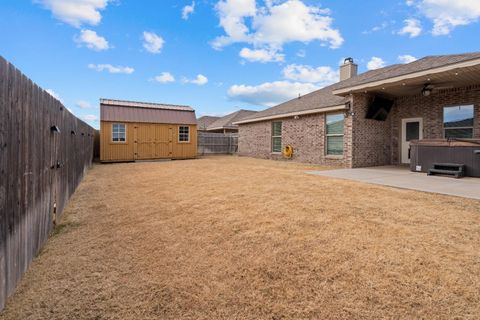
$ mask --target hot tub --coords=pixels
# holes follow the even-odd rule
[[[411,152],[411,160],[410,167],[411,171],[422,172],[428,172],[429,169],[432,168],[434,163],[446,163],[465,164],[465,176],[480,177],[480,140],[475,139],[457,140],[448,140],[442,139],[436,140],[426,139],[424,140],[414,140],[410,142]]]

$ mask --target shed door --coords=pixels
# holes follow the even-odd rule
[[[136,126],[135,141],[136,159],[155,159],[168,158],[169,156],[170,134],[168,126],[159,124],[139,124]]]

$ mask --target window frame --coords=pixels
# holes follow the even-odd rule
[[[186,125],[182,125],[178,126],[178,143],[190,143],[191,137],[191,131],[190,126]],[[182,136],[181,129],[182,128],[187,128],[188,130],[188,136],[187,134],[188,139],[187,141],[181,140],[181,134]]]
[[[281,121],[272,121],[271,128],[271,153],[276,154],[281,154],[282,152],[282,138],[283,122]],[[275,138],[280,139],[280,149],[279,151],[275,151],[274,148],[274,140]],[[276,123],[279,123],[280,125],[280,135],[274,135],[274,127]]]
[[[110,142],[114,144],[126,144],[127,142],[127,124],[125,123],[119,123],[115,122],[117,123],[112,123],[111,130],[111,140]],[[124,127],[124,133],[123,131],[124,137],[124,141],[118,140],[114,140],[114,132],[119,133],[121,132],[119,131],[114,131],[115,124],[116,125],[120,125]]]
[[[443,138],[446,139],[473,139],[475,136],[475,105],[476,104],[473,103],[469,104],[465,104],[453,105],[443,106],[442,111],[442,118]],[[445,109],[450,108],[454,108],[469,107],[471,106],[472,108],[472,112],[473,112],[472,116],[473,122],[472,126],[462,127],[445,127]],[[447,138],[446,133],[449,130],[453,130],[458,129],[471,129],[472,131],[472,137],[470,138]]]
[[[329,113],[325,114],[325,155],[326,157],[339,158],[343,158],[345,153],[345,146],[344,148],[345,142],[344,138],[345,136],[345,113],[341,112],[337,112],[335,113]],[[329,134],[328,131],[328,126],[327,122],[328,120],[328,116],[334,116],[337,115],[342,115],[343,117],[343,124],[342,133],[340,134]],[[328,148],[328,138],[331,137],[342,137],[342,154],[333,154],[329,153]]]

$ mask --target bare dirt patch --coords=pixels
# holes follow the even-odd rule
[[[40,255],[36,258],[13,297],[9,301],[0,319],[335,319],[384,318],[472,319],[480,317],[480,202],[458,198],[370,185],[309,175],[304,173],[313,166],[233,157],[214,157],[197,160],[98,165],[91,170],[73,197],[61,220],[61,227],[51,238]]]

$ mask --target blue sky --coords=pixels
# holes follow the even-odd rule
[[[480,0],[451,1],[447,0],[349,1],[328,0],[322,1],[299,0],[267,1],[243,0],[197,1],[143,0],[2,0],[0,6],[0,53],[40,86],[58,96],[72,112],[92,125],[98,127],[99,97],[189,105],[196,109],[197,115],[221,115],[242,108],[260,110],[337,81],[339,61],[352,56],[358,64],[360,72],[429,55],[479,51]]]

